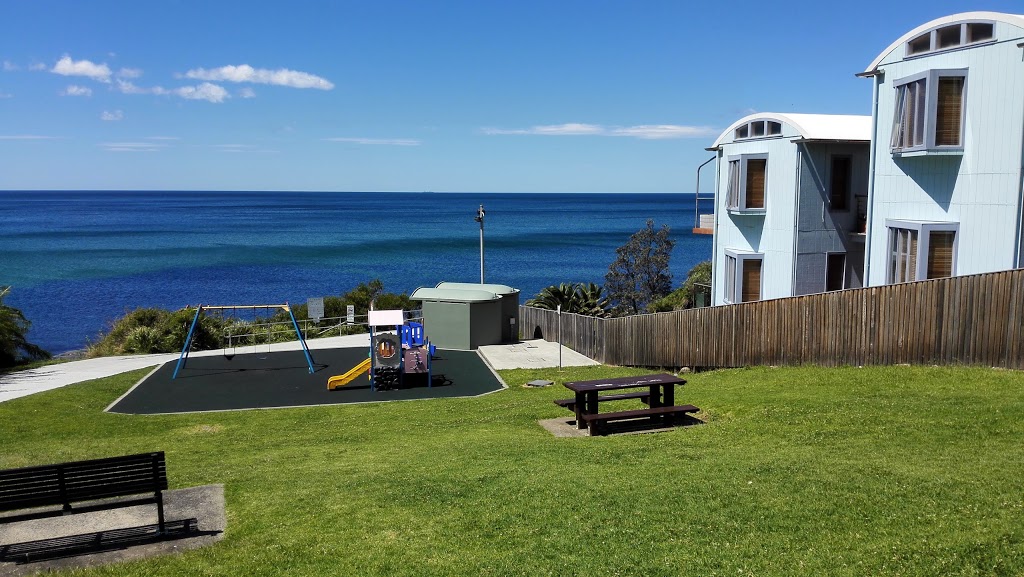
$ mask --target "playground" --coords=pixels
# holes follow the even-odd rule
[[[476,351],[438,350],[426,339],[423,324],[410,321],[403,310],[372,310],[368,311],[369,347],[323,349],[311,351],[289,305],[198,306],[177,362],[164,363],[108,408],[111,413],[156,414],[289,407],[469,396],[475,396],[502,389],[503,385]],[[280,309],[287,312],[299,349],[272,351],[268,341],[266,350],[254,346],[239,355],[237,346],[224,346],[222,354],[192,354],[195,336],[206,312],[219,312],[241,309]]]
[[[107,410],[114,413],[151,414],[289,407],[475,396],[503,389],[503,385],[475,351],[437,350],[433,363],[432,386],[417,382],[387,390],[373,390],[365,372],[343,387],[333,390],[327,388],[328,378],[347,372],[367,359],[367,347],[312,350],[315,372],[310,373],[302,350],[294,350],[238,354],[229,359],[223,355],[192,356],[176,377],[172,378],[176,364],[169,361],[147,376]]]

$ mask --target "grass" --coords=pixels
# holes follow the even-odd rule
[[[568,415],[550,401],[568,395],[562,386],[534,390],[517,386],[536,378],[563,381],[642,373],[631,368],[502,371],[511,389],[479,398],[169,416],[106,415],[100,411],[147,371],[138,371],[0,403],[0,468],[165,449],[173,487],[223,482],[228,506],[228,532],[221,544],[184,554],[81,571],[81,575],[732,575],[1021,575],[1024,564],[1024,373],[975,368],[795,368],[728,370],[693,375],[676,400],[701,406],[705,424],[658,434],[597,438],[554,439],[537,424],[538,419]]]

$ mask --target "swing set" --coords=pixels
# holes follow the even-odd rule
[[[282,309],[288,313],[293,328],[304,353],[310,374],[315,372],[313,360],[303,335],[288,303],[273,305],[235,305],[221,306],[199,305],[191,325],[171,380],[176,379],[180,371],[186,364],[195,334],[195,330],[205,310],[206,311],[225,311],[230,310],[236,313],[239,309],[246,310],[252,310],[255,315],[256,310]],[[234,356],[235,346],[231,341],[232,335],[228,334],[228,343],[226,343],[223,355],[230,360]],[[270,334],[268,330],[268,351],[269,347]],[[226,348],[230,346],[232,350],[229,354]]]

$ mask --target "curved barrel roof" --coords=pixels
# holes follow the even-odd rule
[[[850,115],[814,114],[782,113],[763,112],[749,115],[735,122],[721,134],[709,150],[717,150],[723,142],[732,136],[735,129],[744,124],[757,120],[770,120],[785,123],[798,132],[803,139],[810,140],[849,141],[870,141],[872,122],[871,116]]]
[[[950,25],[962,22],[979,21],[991,21],[1007,23],[1024,29],[1024,15],[1020,15],[986,11],[975,11],[955,14],[935,19],[919,26],[908,32],[899,38],[882,51],[860,75],[869,75],[875,72],[882,60],[898,47],[925,32],[931,29],[946,25]]]
[[[496,293],[483,290],[467,290],[451,288],[437,288],[419,287],[408,297],[413,300],[429,301],[459,302],[464,303],[498,301],[500,298]]]

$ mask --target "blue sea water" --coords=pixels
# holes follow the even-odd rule
[[[359,283],[380,278],[389,292],[404,292],[443,281],[479,282],[479,227],[474,219],[478,205],[485,205],[486,281],[521,288],[524,302],[547,285],[570,281],[602,282],[616,250],[650,218],[670,226],[675,244],[671,268],[678,286],[692,266],[711,257],[711,237],[692,234],[694,207],[693,194],[336,193],[295,192],[0,192],[0,284],[15,287],[4,302],[22,310],[33,324],[29,340],[55,353],[81,348],[127,310],[153,306],[174,309],[193,304],[257,304],[304,301],[310,297],[342,294]]]

